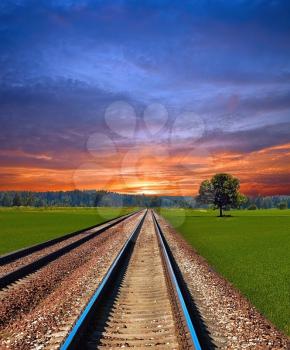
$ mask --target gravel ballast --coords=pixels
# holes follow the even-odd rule
[[[0,267],[0,278],[4,276],[9,273],[11,273],[20,268],[24,266],[32,263],[39,259],[60,249],[72,243],[76,242],[82,238],[97,232],[105,228],[114,222],[118,220],[118,218],[113,219],[109,222],[102,224],[90,229],[84,230],[78,234],[71,236],[60,242],[58,242],[52,245],[17,259]]]

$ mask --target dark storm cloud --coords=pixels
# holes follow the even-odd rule
[[[231,132],[225,132],[221,130],[212,131],[205,136],[199,141],[213,151],[223,151],[247,153],[261,150],[273,146],[282,145],[290,142],[290,122],[288,123],[283,123],[268,125],[254,129]]]
[[[290,108],[290,91],[287,91],[279,94],[275,93],[276,94],[270,94],[263,96],[255,96],[246,98],[242,101],[241,102],[242,108],[243,106],[246,110],[255,111],[274,111],[285,110],[289,112]]]
[[[123,97],[122,96],[102,91],[97,88],[93,89],[76,81],[46,81],[39,84],[33,84],[29,86],[12,87],[0,86],[0,114],[2,131],[0,137],[2,150],[22,150],[26,152],[40,153],[45,152],[55,153],[62,151],[85,150],[85,146],[88,135],[95,131],[102,131],[105,127],[103,120],[104,111],[108,104]]]
[[[283,92],[276,91],[264,93],[258,93],[254,90],[252,95],[243,96],[238,94],[219,94],[210,100],[205,99],[199,103],[196,109],[202,113],[209,113],[214,110],[217,116],[224,113],[224,118],[228,121],[234,122],[236,118],[240,118],[248,116],[251,117],[255,113],[273,113],[273,121],[275,118],[275,112],[283,112],[286,120],[290,120],[290,88],[282,91]],[[229,115],[232,111],[233,115]],[[266,119],[264,123],[267,123]]]
[[[289,26],[287,22],[287,4],[283,2],[234,2],[230,4],[220,1],[213,3],[202,1],[195,5],[188,2],[139,2],[59,1],[5,1],[2,10],[1,42],[4,53],[2,59],[5,70],[5,79],[44,75],[63,74],[81,77],[88,81],[91,73],[97,82],[106,78],[93,65],[100,62],[104,71],[112,70],[121,73],[113,66],[130,64],[140,75],[153,72],[165,80],[166,85],[170,84],[206,81],[245,83],[283,81],[289,82],[289,67],[285,53],[290,51],[290,46],[288,38]],[[138,74],[127,82],[133,88],[137,82]],[[81,70],[76,68],[74,59],[80,64]],[[151,76],[151,84],[156,79]]]

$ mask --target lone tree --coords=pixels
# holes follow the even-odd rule
[[[213,176],[210,180],[206,180],[201,183],[197,200],[201,203],[208,204],[213,204],[217,208],[219,208],[220,217],[224,216],[222,211],[228,207],[237,208],[243,202],[245,197],[239,193],[239,186],[240,184],[238,179],[229,174],[224,173],[220,173]]]

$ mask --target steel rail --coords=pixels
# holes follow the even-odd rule
[[[167,250],[165,246],[165,238],[158,223],[155,215],[152,211],[152,215],[161,250],[169,277],[178,303],[179,309],[182,319],[184,328],[185,328],[190,338],[189,341],[189,348],[196,350],[201,350],[201,346],[191,319],[180,287],[174,272]]]
[[[0,278],[0,289],[2,289],[34,272],[63,255],[75,248],[92,239],[108,229],[114,226],[137,213],[135,212],[120,218],[116,221],[114,219],[110,221],[115,221],[110,224],[93,233],[91,233],[83,237],[78,240],[63,247],[36,260],[13,271],[5,275]]]
[[[106,293],[108,292],[110,283],[114,283],[116,274],[121,267],[121,265],[129,251],[131,245],[136,239],[140,231],[146,215],[147,211],[146,212],[113,262],[107,273],[85,308],[79,317],[64,341],[59,350],[73,350],[80,349],[84,335],[94,316],[94,313],[101,302],[106,297]],[[184,334],[182,334],[183,340],[186,344],[185,349],[200,350],[202,349],[199,342],[181,291],[167,252],[160,229],[159,229],[157,221],[153,213],[152,214],[155,228],[162,257],[163,262],[166,266],[165,267],[166,274],[169,281],[170,285],[175,292],[172,296],[178,300],[172,301],[178,303],[179,307],[178,310],[181,314]]]
[[[82,333],[90,321],[97,304],[107,291],[108,285],[113,279],[117,269],[120,264],[124,259],[130,248],[135,241],[140,231],[147,213],[147,209],[146,211],[123,246],[115,259],[95,292],[81,314],[71,330],[68,335],[63,344],[61,345],[60,350],[65,350],[80,349],[79,344]]]
[[[2,266],[12,262],[20,258],[24,257],[42,249],[46,248],[82,233],[89,230],[96,228],[99,226],[107,224],[111,221],[120,219],[119,222],[139,211],[136,211],[131,213],[119,216],[115,218],[110,219],[96,225],[93,225],[61,236],[44,242],[27,247],[8,253],[4,255],[0,256],[0,266]]]

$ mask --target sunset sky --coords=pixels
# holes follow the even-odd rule
[[[229,1],[156,1],[40,0],[0,0],[0,190],[35,190],[104,189],[128,193],[179,195],[193,195],[197,193],[200,182],[218,172],[228,172],[240,178],[242,191],[247,194],[290,194],[290,1],[237,0]]]

